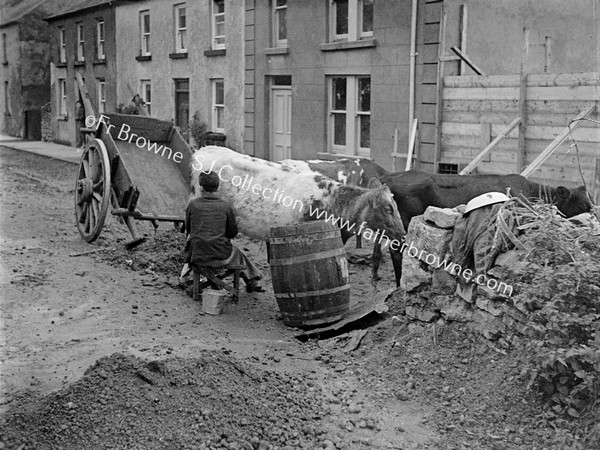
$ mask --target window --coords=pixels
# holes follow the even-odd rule
[[[175,29],[176,33],[175,40],[176,47],[175,49],[176,53],[187,53],[187,43],[186,34],[187,30],[186,25],[186,9],[185,4],[175,6]]]
[[[65,31],[64,27],[60,27],[59,30],[59,63],[66,63],[66,42]]]
[[[373,0],[331,0],[330,9],[330,19],[331,41],[341,40],[354,41],[374,36],[373,35]]]
[[[150,80],[141,80],[141,97],[145,104],[148,114],[151,115],[151,104],[152,100],[151,93],[151,84]]]
[[[150,49],[150,15],[149,11],[141,11],[140,14],[140,23],[141,45],[141,56],[148,56],[151,54]]]
[[[83,31],[84,31],[82,23],[78,23],[77,26],[77,61],[84,61],[84,35]]]
[[[212,131],[224,133],[224,108],[225,110],[224,101],[224,79],[215,79],[212,84],[213,84],[213,102],[212,127]]]
[[[97,92],[98,104],[99,112],[102,113],[106,112],[106,84],[104,79],[98,79],[97,82]]]
[[[370,76],[349,76],[347,77],[332,77],[329,82],[328,123],[328,136],[329,148],[332,153],[350,154],[364,156],[370,156]]]
[[[287,46],[287,0],[273,0],[273,9],[274,7],[273,16],[273,37],[274,35],[273,42],[274,46]]]
[[[96,53],[97,59],[101,60],[105,59],[105,27],[104,20],[97,20],[96,43]]]
[[[212,4],[212,43],[213,41],[212,48],[215,49],[223,49],[226,47],[225,42],[225,4],[224,0],[214,0]]]
[[[67,116],[67,92],[66,79],[58,79],[58,115],[65,117]]]

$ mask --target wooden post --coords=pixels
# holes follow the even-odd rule
[[[460,29],[461,33],[460,38],[460,47],[461,53],[466,55],[467,53],[467,4],[461,4],[460,9]],[[466,65],[465,61],[461,59],[460,63],[459,72],[460,75],[465,75]]]
[[[480,148],[485,149],[491,143],[492,139],[492,127],[491,123],[480,123]],[[488,162],[492,161],[490,156],[491,152],[489,152],[483,157],[482,161]]]
[[[412,162],[414,151],[416,141],[417,127],[418,123],[418,119],[414,119],[413,121],[409,138],[409,144],[406,164],[405,171],[411,170],[412,166]]]
[[[545,59],[544,72],[549,72],[552,57],[552,53],[551,46],[552,40],[550,36],[546,36],[545,39]]]
[[[442,3],[442,8],[440,24],[438,53],[437,76],[436,103],[435,128],[436,135],[435,140],[434,173],[438,173],[439,163],[441,158],[442,144],[441,146],[442,132],[443,95],[444,67],[444,60],[446,43],[445,42],[445,32],[446,30],[447,14]]]
[[[594,202],[596,206],[600,206],[600,158],[597,158],[596,161],[595,172],[594,193]]]
[[[527,178],[545,162],[559,146],[569,135],[573,131],[579,127],[583,122],[581,119],[585,118],[595,110],[595,104],[579,114],[570,126],[568,126],[555,138],[551,144],[550,143],[527,168],[521,172],[521,175]]]
[[[91,115],[97,118],[97,111],[92,99],[86,87],[81,75],[78,71],[75,75],[84,106],[86,114],[86,116]]]
[[[526,26],[523,30],[524,41],[521,58],[520,73],[519,106],[519,113],[521,120],[519,127],[517,165],[517,172],[521,172],[525,164],[526,156],[526,139],[527,117],[527,68],[529,56],[529,30]]]

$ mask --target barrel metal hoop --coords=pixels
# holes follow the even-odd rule
[[[295,298],[312,297],[332,294],[346,290],[350,288],[349,283],[344,285],[328,289],[309,291],[304,292],[284,293],[275,293],[275,297],[278,299],[288,299]]]
[[[340,237],[340,233],[339,228],[335,230],[327,231],[309,232],[298,234],[282,236],[273,237],[269,237],[269,242],[272,244],[301,243],[305,242],[310,241],[309,243],[313,242],[317,240],[321,241],[327,239],[335,239]]]
[[[335,256],[345,256],[346,252],[344,248],[342,247],[331,250],[303,255],[287,258],[276,258],[268,260],[271,266],[283,266],[300,263],[324,259]]]

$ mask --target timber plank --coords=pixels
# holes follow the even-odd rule
[[[529,74],[528,86],[569,86],[600,85],[600,73],[596,72],[590,72],[588,73],[563,73],[557,74],[545,73]]]
[[[453,100],[444,98],[443,107],[444,111],[484,111],[507,112],[518,113],[518,104],[513,100],[467,100],[461,99]]]
[[[526,138],[532,140],[549,140],[551,141],[559,136],[564,132],[566,125],[560,127],[542,126],[528,126],[526,132]],[[600,143],[600,128],[589,128],[579,127],[572,132],[572,136],[579,142],[589,142]],[[567,135],[566,141],[568,144],[571,140],[571,135]]]
[[[503,87],[519,87],[519,79],[518,75],[470,75],[468,76],[448,76],[444,77],[444,87],[461,88],[476,88],[478,87],[482,88]]]
[[[481,132],[481,128],[479,123],[469,123],[447,122],[442,123],[442,134],[459,135],[476,136],[480,140]],[[492,131],[491,129],[492,136],[497,136],[504,131],[508,124],[503,123],[499,124],[492,124]],[[506,137],[518,137],[518,130],[514,129]]]
[[[503,87],[481,88],[474,87],[472,88],[444,88],[443,93],[443,98],[450,100],[507,100],[514,101],[518,100],[519,94],[519,88],[518,87]]]
[[[548,87],[544,86],[528,86],[527,91],[527,97],[531,100],[588,100],[588,102],[600,99],[600,86],[552,86]]]
[[[581,111],[586,109],[590,104],[590,99],[583,100],[528,100],[527,105],[528,113],[542,112],[553,113],[565,113],[572,114],[573,118],[578,115]],[[594,114],[589,114],[591,118],[598,117],[598,113]]]
[[[464,159],[471,161],[476,157],[480,150],[476,148],[467,148],[460,146],[444,146],[442,152],[442,159],[451,160],[455,158]],[[490,154],[490,161],[484,161],[479,164],[488,163],[492,163],[496,162],[501,163],[512,163],[516,164],[516,148],[512,149],[512,151],[498,151],[497,146]]]
[[[471,123],[488,123],[509,124],[515,117],[515,112],[499,112],[487,110],[479,111],[451,111],[443,110],[443,120],[448,122]]]
[[[528,121],[529,125],[545,126],[552,127],[561,127],[563,128],[567,126],[575,116],[570,113],[553,113],[537,112],[535,113],[531,113],[528,117]],[[580,128],[600,128],[599,124],[592,121],[582,121]]]

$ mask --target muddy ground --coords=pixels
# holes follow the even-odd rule
[[[526,389],[527,378],[516,354],[507,354],[480,337],[465,331],[460,324],[441,324],[438,328],[438,344],[434,345],[430,326],[406,323],[400,294],[388,298],[389,312],[359,325],[368,331],[356,351],[344,351],[343,342],[296,339],[297,330],[282,324],[272,289],[264,244],[241,237],[236,241],[264,271],[266,293],[246,294],[220,316],[205,315],[178,281],[182,237],[167,224],[155,232],[149,224],[139,226],[149,240],[132,252],[122,247],[130,238],[126,227],[109,215],[99,239],[91,245],[81,239],[74,224],[73,191],[76,165],[0,147],[2,195],[1,272],[2,323],[0,347],[2,386],[0,401],[0,448],[287,448],[390,449],[421,448],[462,449],[570,448],[578,437],[576,428],[548,426],[534,393]],[[368,303],[375,297],[368,264],[351,264],[352,305]],[[392,270],[387,260],[377,290],[381,292],[394,287]],[[69,256],[93,249],[103,249],[93,255]],[[353,254],[369,254],[368,249],[356,252],[351,241],[347,247]]]

